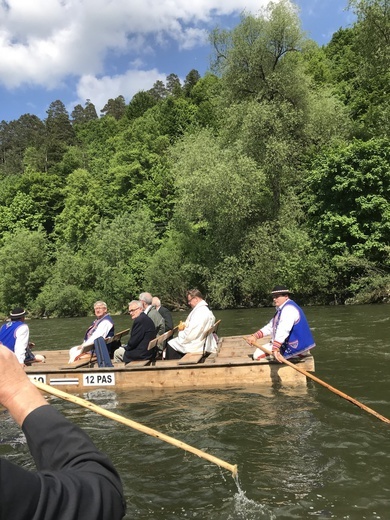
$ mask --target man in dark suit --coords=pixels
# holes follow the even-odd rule
[[[0,478],[1,486],[0,519],[32,520],[57,520],[100,519],[121,520],[125,514],[122,485],[118,474],[108,457],[98,450],[84,431],[68,420],[46,401],[44,397],[28,378],[13,352],[4,346],[0,346],[0,404],[6,407],[16,422],[22,429],[26,437],[29,448],[37,468],[36,472],[14,464],[6,458],[0,457]]]
[[[148,350],[148,345],[150,341],[156,338],[156,330],[153,322],[143,311],[143,305],[141,301],[137,300],[134,300],[129,303],[129,313],[133,321],[133,325],[127,345],[123,347],[119,347],[114,353],[114,361],[127,363],[131,361],[151,359],[155,356],[155,349]]]
[[[161,301],[158,297],[154,296],[152,300],[152,304],[165,320],[165,332],[166,332],[173,329],[173,321],[171,313],[167,308],[161,305]]]

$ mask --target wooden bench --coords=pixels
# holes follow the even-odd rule
[[[65,365],[60,367],[60,370],[71,370],[86,366],[92,363],[95,363],[97,360],[96,356],[90,356],[89,358],[85,358],[74,362],[73,363],[69,363]]]
[[[147,360],[137,360],[131,361],[125,364],[125,367],[128,368],[142,367],[147,365],[150,364],[151,360],[149,359],[145,359]]]
[[[109,345],[115,341],[119,341],[121,338],[129,333],[130,329],[126,329],[117,333],[112,337],[106,338],[105,339],[106,344]],[[77,357],[81,357],[82,355],[87,353],[94,349],[94,344],[89,344],[91,345],[85,345],[80,352],[79,356]]]
[[[163,344],[163,342],[167,340],[168,338],[172,336],[174,329],[169,331],[168,331],[161,335],[150,341],[147,348],[148,351],[153,349],[154,348],[158,345]],[[137,366],[144,366],[148,364],[152,361],[152,359],[149,359],[145,360],[136,360],[128,362],[124,367],[129,368]]]
[[[77,360],[72,363],[68,363],[67,365],[59,367],[61,370],[72,369],[76,369],[85,366],[89,365],[91,363],[96,361],[96,356],[91,355],[91,356],[87,358],[86,357],[80,358],[84,355],[91,352],[94,348],[94,344],[90,344],[92,345],[87,345],[83,347],[79,355]],[[105,338],[105,342],[108,346],[115,341],[120,341],[121,338],[129,333],[130,327],[117,333],[113,337]]]
[[[174,331],[177,327],[173,328],[175,329],[170,330],[150,341],[148,345],[148,350],[150,350],[157,346],[158,345],[163,344],[166,340],[172,336]]]
[[[115,336],[108,338],[105,339],[106,344],[109,344],[115,341],[117,341],[121,340],[122,337],[126,335],[130,332],[130,328],[128,328],[113,335]]]
[[[186,353],[182,358],[178,360],[178,365],[192,364],[196,364],[200,362],[204,355],[202,351],[201,353],[196,352],[194,353]]]

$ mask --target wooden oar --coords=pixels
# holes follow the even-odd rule
[[[150,428],[100,407],[91,402],[64,392],[49,385],[40,382],[31,378],[32,383],[39,389],[44,392],[86,408],[94,412],[114,420],[125,425],[149,435],[155,437],[182,449],[192,453],[213,463],[228,470],[232,473],[233,478],[235,478],[237,474],[237,465],[232,465],[216,457],[185,443],[164,434],[156,430]]]
[[[337,389],[305,370],[293,363],[282,357],[282,362],[297,371],[301,373],[307,377],[320,384],[332,392],[347,400],[369,413],[375,416],[382,421],[390,424],[390,420],[387,418],[379,414],[379,413],[353,398]],[[257,347],[265,353],[272,356],[272,352],[268,349],[267,349],[262,345],[255,341],[256,342],[250,342],[252,345]],[[245,341],[248,339],[244,337]]]

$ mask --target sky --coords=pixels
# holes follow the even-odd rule
[[[169,74],[174,73],[183,81],[190,70],[195,69],[203,76],[210,67],[211,48],[207,37],[214,27],[232,29],[238,24],[242,13],[257,15],[269,0],[0,0],[0,122],[18,119],[23,114],[33,114],[45,120],[50,103],[59,99],[63,102],[70,114],[77,103],[84,106],[87,98],[95,105],[98,115],[108,100],[123,94],[127,103],[137,91],[150,89],[157,80],[165,81]],[[326,44],[340,27],[349,27],[354,21],[353,13],[347,10],[348,0],[295,0],[303,31],[320,45]]]

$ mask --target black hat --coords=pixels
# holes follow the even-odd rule
[[[290,292],[285,286],[281,285],[276,285],[272,290],[271,294],[274,296],[279,295],[290,294]]]
[[[10,316],[12,318],[20,318],[26,315],[27,313],[24,309],[20,307],[16,307],[11,311]]]

